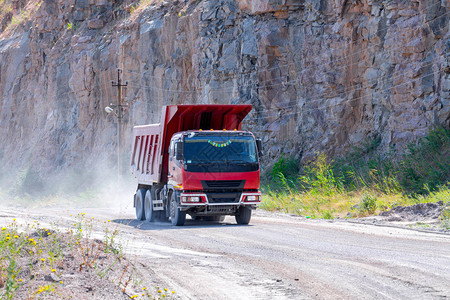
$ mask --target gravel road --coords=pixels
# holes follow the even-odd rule
[[[148,223],[135,221],[132,207],[117,209],[84,209],[85,215],[106,220],[111,219],[119,230],[126,252],[133,257],[142,275],[154,283],[175,290],[180,299],[393,299],[450,299],[450,235],[415,231],[407,229],[340,222],[330,222],[269,213],[257,210],[248,226],[235,225],[234,217],[227,217],[223,223],[209,223],[187,220],[185,227],[173,227],[167,223]],[[8,211],[8,215],[24,219],[39,219],[42,224],[61,218],[69,220],[78,210],[49,208],[43,209]]]

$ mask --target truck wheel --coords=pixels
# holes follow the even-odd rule
[[[241,224],[245,225],[249,224],[251,217],[251,215],[252,211],[250,207],[242,206],[241,206],[236,213],[235,217],[237,224]]]
[[[137,190],[135,197],[136,218],[139,221],[144,220],[145,216],[144,207],[144,202],[146,191],[147,190],[142,188]]]
[[[155,212],[153,212],[153,202],[151,190],[150,189],[146,191],[145,198],[144,206],[145,216],[145,220],[148,222],[153,222],[155,217]]]
[[[175,194],[176,193],[172,193],[170,197],[170,213],[171,221],[172,225],[177,226],[183,226],[185,222],[186,218],[186,213],[185,211],[181,211],[176,201]]]

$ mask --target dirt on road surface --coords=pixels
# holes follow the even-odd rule
[[[444,299],[450,297],[450,235],[441,233],[430,233],[407,229],[342,222],[331,222],[270,213],[257,210],[248,226],[236,225],[234,217],[228,217],[221,223],[200,222],[188,219],[184,227],[174,227],[167,223],[149,223],[136,221],[132,207],[127,206],[119,208],[100,208],[80,209],[48,208],[20,209],[8,207],[0,208],[0,224],[6,224],[13,218],[23,222],[37,219],[42,224],[54,222],[71,222],[71,218],[80,212],[100,220],[110,220],[118,230],[125,252],[138,268],[146,284],[163,286],[175,291],[179,299],[406,299]]]

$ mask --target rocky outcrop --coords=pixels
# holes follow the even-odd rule
[[[4,28],[0,42],[0,161],[5,168],[31,166],[42,172],[55,171],[82,163],[90,166],[99,160],[111,167],[115,164],[116,118],[104,112],[104,107],[117,99],[117,90],[111,86],[111,80],[116,80],[116,68],[121,68],[123,77],[128,83],[124,97],[129,105],[125,112],[124,157],[128,157],[129,134],[133,125],[158,121],[161,105],[180,103],[250,103],[255,107],[244,126],[266,142],[267,163],[285,151],[307,161],[319,150],[338,156],[350,147],[370,138],[381,139],[380,152],[393,147],[401,150],[408,143],[424,135],[435,123],[450,127],[450,58],[449,1],[373,0],[291,0],[147,1],[143,4],[108,0],[51,0],[42,2],[33,17],[13,29]]]

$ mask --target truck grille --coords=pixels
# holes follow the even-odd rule
[[[209,203],[235,203],[239,202],[239,199],[237,199],[237,202],[235,198],[211,198],[210,200],[209,198]]]
[[[241,190],[244,188],[245,184],[245,180],[216,180],[218,181],[210,180],[204,180],[206,181],[202,181],[202,185],[205,190],[218,189],[232,189]]]
[[[212,204],[223,203],[238,203],[240,199],[240,193],[208,193],[207,195],[208,199],[208,202]]]
[[[221,213],[233,213],[236,211],[237,205],[225,205],[221,206],[209,206],[207,210],[208,212]]]

